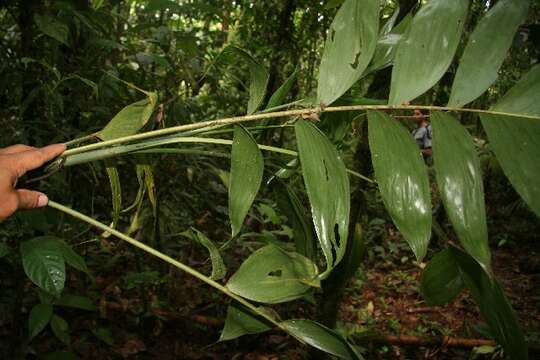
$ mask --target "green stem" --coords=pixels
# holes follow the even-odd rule
[[[465,112],[478,113],[525,118],[531,119],[540,120],[540,116],[511,113],[485,110],[449,107],[414,105],[352,105],[354,106],[319,107],[304,109],[299,109],[267,113],[263,113],[212,120],[177,126],[128,136],[88,145],[73,149],[67,150],[63,155],[68,156],[113,145],[161,136],[174,134],[190,130],[202,129],[208,127],[228,125],[251,121],[274,118],[298,116],[327,112],[359,111],[372,110],[390,110],[407,109],[411,110],[416,109],[428,110]]]
[[[348,169],[345,170],[350,174],[359,178],[363,180],[371,183],[374,184],[376,183],[376,181],[365,176],[355,171]]]
[[[153,149],[144,150],[133,152],[133,154],[166,154],[185,155],[206,156],[215,157],[230,158],[230,155],[227,153],[222,153],[214,151],[201,150],[193,149],[168,148],[167,148],[157,148]]]
[[[67,156],[63,166],[67,167],[118,156],[131,153],[151,153],[184,154],[204,155],[224,157],[228,157],[228,155],[221,154],[213,152],[201,151],[185,149],[160,149],[155,147],[177,143],[202,143],[224,145],[232,145],[232,141],[225,139],[206,138],[200,137],[171,137],[168,138],[145,142],[85,152],[80,154],[71,155]],[[290,156],[297,157],[298,153],[292,150],[276,147],[264,145],[257,145],[261,150],[284,154]],[[374,184],[375,181],[353,170],[347,169],[347,173]]]
[[[224,145],[232,145],[232,141],[225,139],[206,138],[200,137],[169,137],[171,138],[159,139],[142,143],[131,144],[92,151],[88,151],[80,154],[68,155],[63,165],[67,167],[93,161],[101,160],[125,154],[153,148],[164,145],[168,145],[178,143],[202,143]],[[263,145],[259,145],[260,150],[270,151],[291,156],[297,156],[297,152],[291,150],[275,147]]]
[[[261,131],[271,129],[273,129],[294,128],[294,124],[282,124],[278,125],[256,126],[250,127],[246,127],[246,130],[253,132]],[[230,128],[226,128],[228,129],[215,130],[205,131],[203,135],[214,135],[219,134],[230,133],[234,132],[234,129]]]
[[[96,140],[97,138],[98,133],[94,133],[71,140],[63,144],[67,147],[68,147],[79,144],[79,143],[91,140]]]
[[[96,220],[81,213],[56,202],[49,200],[48,206],[54,209],[58,210],[98,228],[111,234],[146,252],[187,273],[216,289],[244,306],[254,313],[268,321],[285,332],[290,333],[283,325],[248,301],[232,292],[224,286],[192,268],[160,252],[155,249],[108,226]]]

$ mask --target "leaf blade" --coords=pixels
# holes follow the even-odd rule
[[[145,92],[148,96],[144,99],[126,106],[115,115],[111,121],[96,135],[103,140],[111,140],[117,138],[133,135],[142,129],[146,124],[150,118],[157,102],[157,94],[152,92]]]
[[[63,343],[69,347],[71,341],[69,331],[69,326],[66,320],[59,316],[54,314],[51,319],[50,323],[51,329],[56,337]]]
[[[504,172],[516,190],[536,215],[540,217],[540,164],[538,160],[540,156],[540,121],[530,119],[482,114],[481,118],[482,124],[486,132],[491,146]],[[536,65],[512,88],[499,101],[492,109],[497,111],[518,113],[530,115],[540,115],[540,69],[540,65]]]
[[[483,184],[480,164],[472,138],[464,127],[449,114],[436,112],[432,115],[433,133],[433,150],[436,178],[446,211],[462,245],[469,254],[489,273],[491,272],[490,249],[489,251]]]
[[[327,267],[321,278],[328,276],[332,268],[337,265],[344,255],[347,241],[350,206],[350,186],[345,166],[337,151],[324,134],[314,125],[304,120],[298,120],[295,124],[295,130],[304,181],[311,207],[313,221],[318,239],[327,263]]]
[[[87,268],[85,260],[78,254],[64,241],[60,240],[61,247],[60,249],[66,263],[74,268],[87,274],[89,274],[89,269]]]
[[[428,305],[443,305],[452,301],[461,291],[464,287],[464,285],[458,265],[451,250],[447,249],[438,253],[431,259],[422,273],[421,284],[421,291]]]
[[[328,106],[346,92],[360,77],[368,65],[374,53],[377,44],[379,23],[379,0],[371,0],[359,1],[355,0],[346,0],[338,11],[330,27],[319,70],[319,74],[317,94],[317,102]]]
[[[297,253],[287,252],[274,245],[268,245],[255,252],[243,262],[240,267],[227,283],[226,287],[234,293],[245,298],[262,303],[279,303],[289,301],[304,296],[311,288],[319,286],[317,267],[312,261]]]
[[[277,198],[278,206],[287,218],[292,226],[295,246],[297,252],[310,259],[314,260],[316,256],[317,250],[313,228],[313,224],[309,219],[299,198],[291,187],[280,182],[277,189]]]
[[[268,322],[255,316],[248,310],[236,303],[233,303],[228,306],[225,324],[218,341],[226,341],[234,339],[244,335],[260,333],[271,329],[273,327]]]
[[[519,325],[517,317],[497,280],[488,276],[475,260],[461,251],[452,247],[451,250],[453,253],[456,261],[460,268],[463,279],[472,296],[479,307],[482,317],[486,320],[498,343],[502,345],[506,354],[513,359],[526,360],[528,356],[527,346],[521,329]]]
[[[392,65],[395,57],[395,53],[404,33],[406,32],[413,16],[409,14],[395,27],[385,31],[381,31],[381,35],[378,40],[376,48],[373,57],[369,66],[365,73],[369,73],[386,67]]]
[[[264,163],[262,154],[256,142],[248,131],[238,124],[235,128],[231,154],[231,166],[229,186],[229,216],[231,223],[233,237],[238,234],[246,216],[259,190],[262,180],[264,169]]]
[[[28,320],[28,324],[29,338],[31,340],[36,336],[42,331],[43,331],[50,321],[53,314],[53,309],[52,305],[48,304],[44,304],[40,303],[35,305],[30,312]]]
[[[248,64],[250,71],[250,81],[249,92],[250,96],[248,102],[247,115],[252,114],[259,108],[263,101],[265,96],[269,79],[269,74],[265,67],[258,62],[256,60],[250,53],[243,49],[234,45],[229,45],[221,52],[220,56],[226,56],[230,54],[238,56]]]
[[[389,103],[391,105],[399,105],[414,99],[422,94],[434,85],[444,74],[451,63],[456,50],[463,30],[469,2],[468,0],[457,0],[453,1],[441,0],[433,0],[424,4],[414,17],[406,33],[400,42],[396,51],[392,74]]]
[[[65,269],[65,263],[60,244],[59,239],[49,236],[43,236],[21,243],[20,248],[23,266],[25,272],[31,281],[39,287],[47,292],[56,296],[59,296],[63,289],[66,278]]]
[[[93,303],[90,298],[83,296],[68,294],[63,294],[59,299],[54,302],[54,305],[73,308],[90,311],[96,311],[97,307]]]
[[[40,31],[48,36],[53,38],[63,44],[69,46],[68,38],[69,34],[69,28],[63,23],[48,15],[34,14],[34,20]]]
[[[511,45],[519,25],[523,23],[527,15],[529,4],[529,0],[500,0],[495,5],[481,20],[471,35],[465,49],[455,76],[448,106],[453,107],[461,107],[479,97],[487,88],[495,82],[498,76],[498,71],[502,64]]]
[[[386,114],[381,112],[368,112],[369,142],[375,174],[384,203],[397,227],[411,247],[418,261],[421,261],[426,254],[431,235],[431,197],[427,170],[418,147],[410,133],[401,125]]]
[[[287,320],[281,323],[288,329],[290,333],[304,341],[308,344],[318,349],[343,359],[363,359],[342,336],[328,328],[311,320],[301,319],[294,319],[290,320]]]
[[[191,227],[189,230],[181,234],[190,238],[206,248],[209,253],[212,266],[212,272],[210,276],[211,280],[219,280],[226,276],[227,270],[220,253],[218,248],[206,235],[195,228]]]
[[[295,69],[294,71],[285,81],[274,93],[270,98],[266,107],[266,109],[270,109],[277,106],[282,105],[286,97],[291,90],[295,83],[298,73],[298,69]]]

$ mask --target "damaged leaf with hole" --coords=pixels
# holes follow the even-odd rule
[[[359,1],[355,0],[346,0],[337,13],[332,24],[326,41],[319,71],[318,94],[318,103],[329,105],[346,92],[360,77],[370,62],[377,44],[379,24],[379,0],[373,0]]]
[[[345,166],[336,149],[324,134],[313,124],[304,120],[298,120],[295,125],[295,129],[303,177],[310,203],[313,221],[318,239],[327,263],[327,267],[321,278],[328,276],[333,267],[337,265],[344,255],[347,239],[350,208],[350,186]]]
[[[247,299],[263,303],[279,303],[293,300],[305,295],[314,287],[320,287],[316,265],[309,259],[295,252],[288,252],[274,245],[268,245],[256,251],[247,259],[242,264],[235,274],[231,277],[226,286],[232,292]]]

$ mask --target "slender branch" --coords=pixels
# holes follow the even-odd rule
[[[310,113],[314,110],[299,109],[301,110],[292,110],[273,113],[258,114],[226,118],[183,125],[142,133],[88,145],[68,150],[62,156],[67,156],[105,147],[133,141],[174,134],[186,131],[199,129],[223,125],[228,125],[250,121],[279,117],[300,116],[304,114]]]
[[[180,143],[202,143],[224,145],[232,145],[232,141],[225,139],[206,138],[200,137],[169,137],[171,138],[160,139],[143,143],[138,143],[91,151],[67,156],[63,165],[66,167],[113,157],[125,154],[158,147],[159,146]],[[276,152],[291,156],[298,156],[297,152],[292,150],[276,147],[264,145],[258,145],[261,150]]]
[[[254,313],[268,321],[280,329],[290,334],[298,339],[295,335],[290,333],[285,326],[264,312],[248,301],[232,292],[224,286],[192,268],[176,260],[141,242],[90,217],[56,202],[49,200],[48,206],[65,213],[113,235],[120,239],[125,241],[149,254],[154,256],[183,271],[189,274],[214,288],[243,305]]]
[[[183,155],[208,156],[215,157],[230,158],[230,155],[227,153],[222,153],[214,151],[201,150],[193,149],[169,148],[157,148],[153,149],[150,149],[133,152],[132,154],[168,154]]]
[[[376,181],[365,176],[355,171],[351,170],[347,168],[346,171],[350,174],[359,178],[363,180],[371,183],[374,184],[376,183]]]
[[[177,143],[201,143],[225,145],[232,145],[232,140],[197,137],[169,137],[171,138],[159,139],[152,141],[96,150],[67,156],[64,161],[63,166],[67,167],[105,159],[131,153],[173,153],[180,154],[185,153],[199,155],[205,155],[226,157],[229,155],[218,154],[210,152],[203,152],[194,150],[178,149],[161,149],[156,147]],[[284,154],[290,156],[297,157],[298,153],[292,150],[259,144],[258,146],[261,150]],[[374,184],[375,181],[353,170],[347,169],[347,173]]]
[[[495,346],[498,344],[493,340],[483,339],[456,338],[447,336],[437,337],[421,337],[405,335],[394,336],[392,335],[388,335],[375,338],[371,341],[382,343],[400,345],[429,346],[434,346],[438,345],[441,346],[462,347],[469,348],[481,346]]]
[[[79,138],[74,139],[69,141],[65,143],[64,144],[68,147],[79,144],[79,143],[91,140],[95,140],[99,138],[97,138],[98,133],[91,133],[93,134],[86,135]]]
[[[540,120],[540,116],[476,109],[434,106],[412,105],[352,105],[354,106],[320,107],[274,112],[232,117],[215,120],[206,121],[166,128],[119,138],[68,150],[63,155],[65,156],[72,155],[113,145],[161,136],[174,134],[186,131],[216,126],[230,125],[244,122],[275,118],[289,117],[307,115],[315,113],[353,111],[378,110],[419,109],[426,110],[449,111],[479,113],[503,116],[507,116]]]

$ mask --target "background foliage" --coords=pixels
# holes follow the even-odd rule
[[[421,48],[407,49],[426,66],[416,68],[405,62],[393,68],[374,42],[383,34],[360,30],[360,35],[373,40],[365,48],[367,58],[356,58],[356,49],[341,58],[367,69],[363,75],[339,74],[351,83],[339,90],[317,82],[338,73],[342,66],[327,59],[328,30],[343,1],[278,0],[274,1],[113,1],[5,0],[0,2],[0,103],[1,146],[22,143],[40,146],[96,133],[103,141],[119,135],[108,121],[136,116],[146,131],[248,113],[302,98],[309,104],[359,105],[411,101],[427,105],[463,104],[467,101],[452,97],[460,59],[483,16],[500,1],[472,1],[464,18],[462,37],[446,23],[426,16],[425,26],[456,35],[457,55],[426,84],[417,83],[415,71],[430,69],[437,58]],[[123,232],[218,279],[225,278],[230,289],[242,275],[241,260],[264,252],[282,254],[276,245],[299,252],[280,275],[301,273],[304,282],[287,285],[294,298],[312,286],[312,261],[325,268],[315,255],[317,233],[328,230],[321,245],[327,265],[349,251],[352,260],[342,261],[322,284],[322,291],[274,309],[285,318],[313,318],[334,329],[344,282],[350,290],[357,286],[349,281],[364,253],[364,272],[385,263],[404,263],[418,272],[427,249],[412,245],[425,236],[427,220],[410,236],[388,205],[377,161],[372,162],[366,118],[358,111],[322,114],[315,126],[307,120],[281,126],[271,120],[250,125],[249,132],[236,127],[232,151],[211,145],[182,146],[173,154],[142,153],[67,168],[39,185],[51,198],[115,226]],[[187,358],[203,358],[210,340],[204,336],[205,328],[190,325],[198,314],[227,320],[221,339],[231,339],[241,334],[228,319],[241,318],[244,325],[253,320],[245,309],[228,306],[225,300],[180,273],[114,240],[110,235],[49,209],[18,214],[0,227],[1,323],[12,338],[0,345],[4,357],[40,355],[104,357],[182,354]],[[486,277],[471,278],[460,274],[481,265],[490,272],[488,243],[533,255],[522,266],[538,274],[537,244],[538,219],[511,186],[492,151],[481,123],[490,119],[462,113],[460,120],[475,141],[458,134],[456,138],[469,145],[469,153],[452,152],[463,144],[440,144],[451,148],[438,152],[451,160],[479,153],[477,165],[485,175],[470,182],[484,189],[489,234],[476,235],[486,240],[482,246],[469,251],[441,188],[441,201],[432,188],[435,209],[445,202],[448,218],[441,210],[435,217],[439,230],[426,257],[459,241],[478,263],[452,247],[437,255],[438,260],[450,258],[453,294],[467,286],[485,318],[493,305],[481,299],[501,299],[503,316],[512,312],[497,282],[486,296]],[[501,40],[510,46],[494,83],[468,106],[485,109],[496,103],[538,62],[540,47],[539,3],[532,1],[523,24],[515,26],[516,34]],[[323,134],[312,151],[321,150],[321,158],[334,159],[339,155],[347,168],[380,182],[382,195],[372,183],[351,176],[350,228],[339,222],[337,236],[333,226],[350,211],[327,202],[350,190],[330,177],[330,188],[336,189],[313,210],[318,183],[309,184],[321,169],[316,156],[304,157],[311,140]],[[380,25],[389,42],[405,32],[408,12],[418,12],[421,1],[380,1]],[[264,182],[281,169],[281,174],[268,185],[263,182],[253,205],[230,215],[230,193],[245,193],[251,204],[259,186],[249,190],[252,180],[242,184],[248,161],[257,163]],[[271,350],[306,358],[308,350],[285,339],[257,350],[252,342],[240,352]],[[253,159],[254,142],[289,149],[295,148],[297,137],[302,169],[289,156],[267,152]],[[326,334],[327,329],[306,320],[290,320],[283,326],[307,334]],[[341,357],[355,356],[340,336],[333,342],[315,346]],[[365,336],[369,326],[355,333],[346,321],[339,323],[339,332],[357,340]],[[341,57],[350,35],[336,30],[333,47]],[[416,263],[409,250],[397,246],[403,242],[400,234],[393,240],[394,222],[414,251]],[[395,355],[358,341],[364,354]],[[244,333],[258,333],[270,327],[258,319]],[[540,330],[535,323],[526,325],[527,340],[533,341]],[[235,355],[234,343],[225,343],[216,353]],[[442,277],[425,275],[422,283],[424,295],[433,291],[428,280]],[[453,132],[453,119],[441,119],[437,127]],[[233,132],[217,129],[215,136],[233,140]],[[242,293],[248,299],[271,303],[279,301]],[[46,284],[43,291],[29,284],[25,272],[33,282]],[[395,87],[395,80],[407,87],[424,85],[422,90]],[[327,172],[335,174],[346,171],[334,164]],[[511,104],[499,103],[499,110],[512,111]],[[366,16],[361,25],[370,20],[378,31],[374,16]],[[337,18],[352,22],[351,11]],[[418,283],[405,286],[419,295]],[[111,201],[110,185],[120,189]],[[369,113],[370,121],[385,114]],[[534,148],[518,158],[532,157]],[[241,235],[231,240],[230,229]],[[403,78],[392,75],[392,71],[402,71]],[[347,231],[351,248],[345,249]],[[61,271],[45,272],[36,266]],[[179,341],[172,334],[193,340]],[[36,256],[30,267],[25,260]],[[127,135],[139,129],[123,129]],[[403,110],[393,115],[410,116]]]

